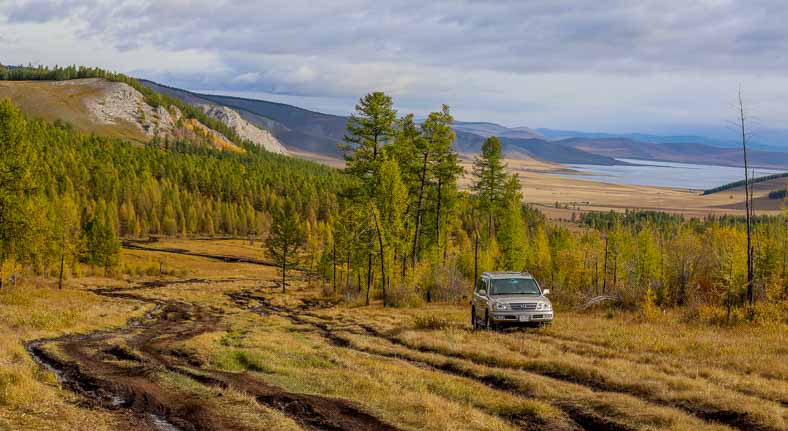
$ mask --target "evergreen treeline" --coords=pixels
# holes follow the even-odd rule
[[[734,188],[743,186],[746,182],[744,180],[740,180],[722,185],[711,189],[704,190],[703,195],[707,195]],[[752,184],[770,180],[788,177],[788,172],[785,173],[773,174],[750,179],[750,183]]]
[[[337,207],[335,191],[346,186],[350,181],[335,170],[314,163],[276,155],[251,146],[245,154],[225,152],[178,142],[168,152],[153,145],[141,146],[114,139],[82,134],[66,126],[27,120],[8,99],[0,101],[0,145],[3,155],[0,168],[0,262],[10,258],[28,263],[38,272],[51,273],[61,258],[70,265],[79,261],[111,269],[116,264],[120,237],[141,237],[151,235],[262,235],[267,231],[272,209],[287,202],[315,226],[328,220]]]

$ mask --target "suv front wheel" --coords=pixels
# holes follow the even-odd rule
[[[489,311],[485,311],[485,326],[487,330],[497,331],[498,327],[497,326],[492,320],[489,315]]]

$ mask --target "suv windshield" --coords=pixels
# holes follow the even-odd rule
[[[540,295],[541,293],[535,279],[517,278],[510,279],[497,279],[491,280],[490,295]]]

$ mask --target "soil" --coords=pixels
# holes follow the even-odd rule
[[[172,300],[153,299],[137,294],[134,290],[164,287],[168,284],[198,283],[204,280],[192,279],[142,284],[130,289],[96,289],[95,294],[152,304],[155,308],[142,318],[131,319],[125,328],[30,341],[25,347],[37,362],[57,373],[64,387],[82,395],[82,402],[88,407],[105,409],[116,412],[127,419],[128,429],[155,430],[249,430],[248,425],[217,410],[210,400],[164,386],[156,375],[163,370],[180,374],[204,384],[221,389],[232,388],[254,397],[259,403],[281,411],[308,430],[396,430],[353,403],[342,399],[289,392],[248,373],[233,373],[209,368],[186,353],[173,348],[174,344],[222,327],[223,310]]]

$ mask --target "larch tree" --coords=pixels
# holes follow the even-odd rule
[[[59,266],[58,287],[62,288],[64,277],[64,272],[65,262],[67,258],[74,260],[78,257],[80,251],[81,237],[80,239],[81,230],[80,217],[78,212],[78,208],[70,194],[67,193],[58,200],[55,209],[56,222],[53,240],[57,243],[59,258]]]
[[[455,122],[447,105],[443,105],[441,111],[431,113],[422,125],[422,133],[429,149],[432,154],[429,161],[435,188],[435,243],[441,248],[441,227],[445,224],[444,213],[449,205],[456,189],[456,179],[463,171],[458,161],[458,157],[452,148],[456,135],[451,125]]]
[[[503,154],[501,144],[498,138],[493,136],[485,140],[482,146],[480,155],[475,158],[473,166],[473,175],[475,180],[471,188],[479,197],[478,203],[487,216],[488,240],[493,237],[495,212],[500,207],[504,194],[504,185],[507,177],[506,166],[503,161]]]
[[[504,194],[504,205],[502,219],[497,235],[500,248],[502,261],[500,267],[507,270],[521,271],[525,265],[525,254],[526,230],[521,211],[522,203],[522,195],[519,176],[515,174],[508,179],[505,185]]]
[[[344,156],[347,163],[346,171],[350,174],[361,179],[368,188],[367,192],[373,195],[379,167],[382,160],[385,145],[391,142],[395,134],[395,125],[397,117],[391,97],[381,92],[373,92],[360,99],[356,107],[356,112],[350,115],[347,125],[348,134],[344,138],[344,143],[339,145],[340,149],[344,151]]]
[[[297,263],[299,258],[299,254],[305,242],[305,233],[302,221],[296,209],[291,200],[287,200],[284,205],[273,212],[272,222],[269,234],[265,241],[265,245],[269,255],[280,270],[282,279],[282,291],[286,293],[286,280],[287,270],[293,268]]]
[[[27,135],[27,125],[19,109],[14,106],[9,99],[1,99],[0,104],[0,282],[0,289],[4,281],[3,269],[6,259],[13,257],[15,250],[25,233],[28,217],[26,212],[30,207],[28,203],[35,189],[34,168],[36,161],[36,153]]]
[[[745,198],[746,220],[747,246],[747,297],[750,307],[754,306],[755,302],[754,277],[755,272],[754,267],[754,253],[752,241],[752,234],[753,194],[751,178],[749,176],[749,170],[747,154],[747,145],[749,141],[750,134],[747,128],[749,119],[745,110],[740,86],[738,93],[738,126],[740,130],[743,155],[743,159],[745,183]]]

